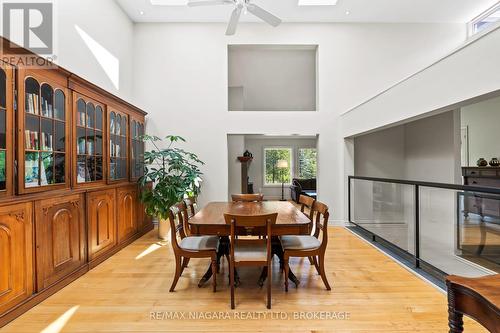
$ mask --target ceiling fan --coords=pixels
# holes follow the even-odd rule
[[[274,27],[278,26],[282,22],[280,18],[279,18],[262,8],[250,2],[250,0],[208,0],[204,1],[192,1],[188,2],[188,6],[193,7],[203,6],[222,5],[234,5],[235,7],[231,15],[230,20],[227,27],[226,35],[234,35],[241,15],[242,11],[246,13],[247,11]]]

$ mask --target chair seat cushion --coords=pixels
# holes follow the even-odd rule
[[[267,248],[265,240],[237,240],[234,249],[234,258],[235,262],[247,262],[252,261],[267,262]]]
[[[194,251],[213,250],[217,250],[219,240],[219,236],[189,236],[181,240],[179,247],[187,251]]]
[[[319,248],[321,244],[319,240],[312,236],[298,236],[290,235],[288,236],[282,236],[281,239],[282,248],[285,250],[313,250]]]

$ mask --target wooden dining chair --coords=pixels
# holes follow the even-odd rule
[[[235,202],[262,202],[264,197],[264,195],[262,194],[232,194],[232,201]]]
[[[313,215],[313,210],[314,204],[316,200],[313,198],[308,196],[302,195],[300,195],[299,199],[299,203],[301,206],[300,210],[303,213],[312,221]],[[309,212],[307,213],[305,212],[305,208],[308,208]]]
[[[219,236],[186,236],[184,229],[184,215],[183,210],[186,205],[182,202],[171,208],[169,212],[169,220],[171,228],[171,241],[175,257],[176,269],[174,279],[170,288],[170,292],[173,292],[180,276],[191,258],[211,258],[211,264],[213,284],[213,292],[216,291],[217,254],[219,240]]]
[[[188,209],[188,213],[189,213],[188,217],[190,218],[194,216],[196,213],[196,203],[197,205],[196,198],[194,197],[189,197],[184,200],[184,201]]]
[[[331,288],[326,277],[324,261],[325,261],[325,254],[328,241],[328,222],[329,216],[328,207],[323,203],[316,201],[314,205],[314,212],[313,219],[315,231],[313,235],[292,235],[282,236],[280,239],[283,250],[285,277],[285,291],[288,291],[289,257],[310,257],[314,258],[314,264],[324,283],[327,290],[331,290]],[[321,240],[319,237],[321,233]]]
[[[231,299],[231,309],[235,309],[235,300],[234,296],[235,290],[234,275],[236,267],[247,266],[267,267],[268,274],[267,279],[267,308],[271,310],[271,303],[272,259],[271,244],[272,226],[276,223],[277,213],[265,215],[243,216],[224,214],[226,224],[230,224],[230,277]],[[257,228],[265,228],[266,232],[266,239],[236,239],[237,228],[243,228],[248,231]]]

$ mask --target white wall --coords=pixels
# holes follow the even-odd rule
[[[317,144],[317,138],[266,138],[250,136],[245,136],[245,149],[250,151],[253,155],[253,160],[250,165],[249,172],[250,181],[254,182],[254,191],[257,192],[263,193],[266,199],[271,200],[281,199],[281,185],[264,185],[264,147],[288,147],[292,148],[292,162],[293,166],[292,171],[292,177],[297,177],[298,169],[298,165],[297,156],[299,148],[316,148]],[[285,184],[284,193],[286,199],[290,199],[290,186]],[[320,196],[318,199],[322,200]]]
[[[132,102],[133,62],[133,55],[134,25],[128,17],[113,0],[58,0],[56,4],[56,20],[57,64],[71,71],[110,92]],[[88,36],[103,48],[92,47],[97,56],[93,54],[78,31],[77,26],[83,31],[84,36]],[[115,69],[118,75],[118,80],[114,82],[115,76]],[[110,74],[111,78],[106,74],[107,70]]]
[[[276,29],[260,24],[241,24],[235,37],[225,37],[225,24],[137,24],[135,28],[134,69],[134,89],[136,99],[149,113],[148,133],[162,135],[175,133],[187,137],[188,143],[184,146],[199,154],[206,163],[203,169],[205,180],[201,201],[226,200],[228,196],[227,134],[254,133],[287,135],[291,134],[318,135],[318,194],[330,207],[333,213],[332,220],[345,221],[347,215],[345,210],[344,141],[340,121],[340,114],[368,97],[444,54],[463,41],[465,30],[462,24],[284,24]],[[317,44],[319,73],[318,112],[227,112],[227,44],[257,44]]]
[[[229,62],[229,87],[241,87],[242,91],[231,89],[229,97],[230,101],[235,99],[232,93],[243,96],[242,108],[237,108],[240,103],[230,104],[230,111],[316,111],[316,54],[317,48],[313,46],[291,46],[241,45],[231,45],[228,52]]]
[[[405,179],[405,126],[396,126],[388,129],[357,137],[354,140],[354,165],[355,175],[360,176],[399,179]]]
[[[112,0],[59,0],[54,2],[54,58],[55,63],[112,93],[132,103],[133,61],[134,24],[116,3]]]
[[[459,144],[456,137],[460,130],[456,122],[458,111],[451,111],[378,131],[354,138],[355,164],[355,175],[363,176],[447,183],[460,183],[460,165]]]
[[[454,118],[458,112],[450,111],[435,116],[422,119],[405,125],[405,178],[411,180],[435,182],[446,183],[461,183],[460,172],[460,156],[457,152],[456,134],[461,130],[457,127]]]
[[[227,140],[228,162],[228,199],[231,194],[237,193],[241,193],[241,164],[236,157],[242,156],[245,150],[245,135],[230,135]]]
[[[353,136],[428,113],[437,110],[452,110],[462,106],[463,102],[500,89],[500,68],[497,63],[500,56],[500,27],[485,36],[458,50],[451,55],[386,91],[349,111],[342,116],[343,137]]]
[[[478,159],[482,157],[489,161],[493,157],[500,158],[500,133],[499,129],[500,119],[500,98],[493,98],[485,101],[462,107],[461,112],[461,127],[468,126],[469,166],[475,166]]]

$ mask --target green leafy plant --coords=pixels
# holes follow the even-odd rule
[[[197,196],[200,192],[202,172],[200,170],[200,166],[204,164],[195,154],[174,146],[180,142],[186,142],[185,139],[179,136],[170,135],[165,138],[168,144],[166,148],[160,148],[160,143],[164,141],[156,136],[144,135],[142,138],[144,142],[149,142],[155,148],[150,151],[144,152],[145,174],[138,180],[143,189],[140,200],[144,203],[146,211],[149,215],[157,217],[161,219],[167,219],[169,210],[171,207],[180,201],[186,196]],[[147,185],[152,183],[152,187]]]

